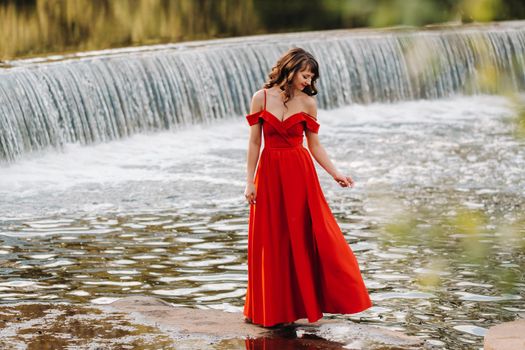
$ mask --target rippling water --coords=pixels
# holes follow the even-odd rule
[[[437,347],[480,348],[485,331],[492,325],[524,315],[525,219],[521,216],[525,203],[525,150],[523,141],[512,136],[511,109],[502,97],[479,96],[467,98],[387,104],[356,105],[333,111],[320,111],[320,137],[338,168],[353,175],[358,185],[352,190],[338,187],[320,166],[316,165],[328,201],[360,263],[375,306],[362,313],[345,317],[427,337]],[[139,135],[120,141],[88,147],[69,145],[64,152],[36,155],[0,169],[0,301],[6,304],[21,301],[61,301],[100,305],[131,294],[155,295],[178,305],[241,311],[245,289],[248,208],[243,199],[248,126],[243,116],[204,127],[195,126],[179,132]],[[446,219],[460,220],[462,212],[479,213],[475,233]],[[470,256],[480,248],[485,259]],[[413,226],[399,226],[409,216]],[[394,232],[412,232],[401,237]],[[476,238],[479,245],[467,245]],[[395,222],[397,230],[388,229]]]

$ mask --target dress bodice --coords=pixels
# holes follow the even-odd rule
[[[246,116],[248,122],[250,126],[262,121],[265,148],[284,148],[297,147],[302,145],[304,132],[307,129],[313,132],[317,133],[320,126],[314,117],[305,112],[299,112],[292,115],[281,121],[273,114],[266,109],[267,92],[264,88],[264,100],[263,109],[259,111]]]
[[[318,122],[311,116],[303,111],[290,116],[283,121],[281,121],[271,113],[264,109],[260,111],[246,116],[249,125],[253,125],[260,122],[262,123],[265,147],[274,148],[296,147],[302,145],[304,132],[307,129],[313,132],[317,133],[320,126]]]

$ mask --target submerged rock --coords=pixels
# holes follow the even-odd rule
[[[419,338],[405,335],[401,333],[377,327],[346,322],[325,321],[321,324],[305,325],[297,328],[298,335],[302,333],[309,334],[313,334],[321,338],[328,340],[345,344],[345,349],[421,349],[424,345],[424,341]]]
[[[66,349],[84,350],[105,349],[141,349],[145,350],[174,349],[172,338],[155,327],[131,323],[127,314],[105,312],[97,307],[64,303],[24,303],[3,304],[0,313],[0,349],[51,349],[55,350]]]

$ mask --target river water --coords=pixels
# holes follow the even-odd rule
[[[524,316],[525,219],[522,212],[525,205],[525,141],[515,136],[514,110],[504,97],[478,96],[352,106],[319,112],[321,141],[340,170],[352,175],[356,183],[355,189],[341,188],[316,164],[325,196],[360,263],[374,306],[361,314],[328,316],[375,324],[427,338],[436,348],[480,348],[485,331],[492,325]],[[243,197],[249,126],[242,116],[203,125],[194,125],[172,132],[146,133],[107,143],[88,146],[68,144],[61,150],[28,154],[12,165],[0,167],[0,303],[46,301],[104,305],[125,295],[154,295],[177,305],[238,311],[242,308],[247,276],[246,258],[248,207]]]

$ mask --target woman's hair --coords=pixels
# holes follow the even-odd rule
[[[306,68],[309,68],[313,74],[310,85],[304,88],[302,91],[311,96],[317,94],[317,90],[315,86],[315,82],[319,77],[319,65],[313,55],[301,48],[292,48],[283,55],[272,69],[269,75],[269,78],[263,87],[266,88],[270,88],[277,85],[285,94],[284,105],[291,98],[292,88],[293,90],[292,83],[296,73]]]

